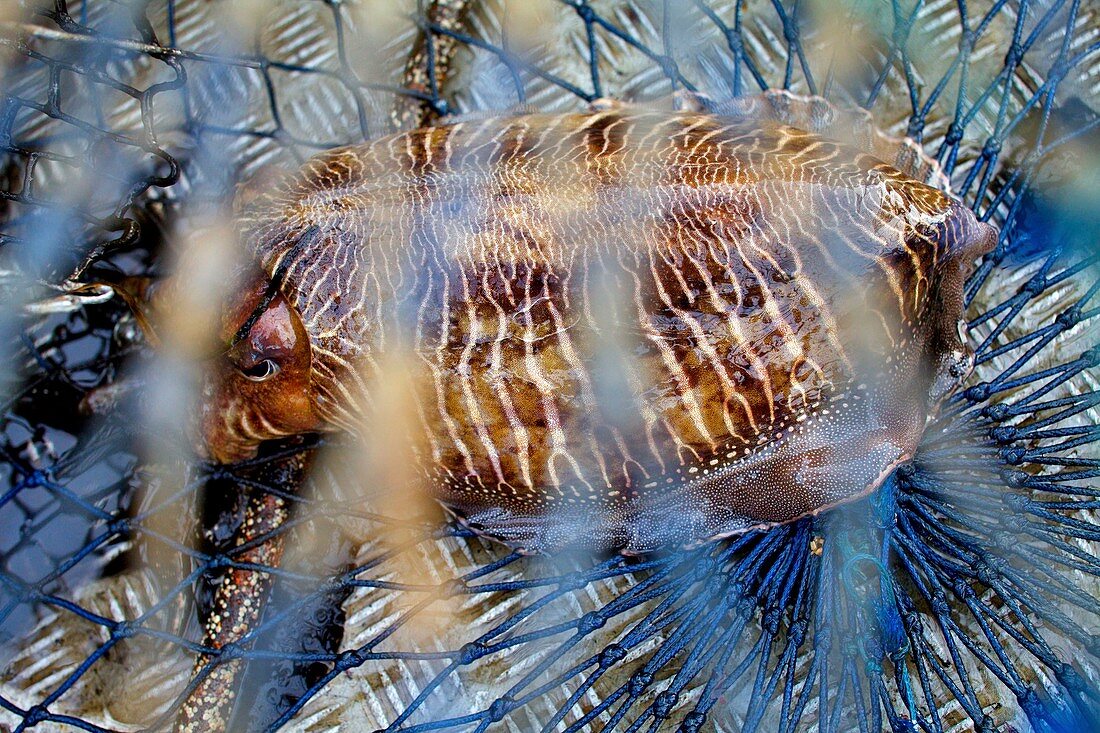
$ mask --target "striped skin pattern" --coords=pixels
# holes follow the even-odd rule
[[[222,461],[246,457],[261,440],[312,427],[369,433],[390,356],[402,354],[413,384],[415,468],[435,497],[475,529],[535,553],[573,544],[639,554],[668,543],[690,543],[795,519],[867,493],[915,450],[930,411],[968,374],[973,359],[960,335],[963,282],[977,256],[993,247],[995,232],[952,198],[853,146],[767,119],[619,107],[586,113],[489,118],[420,129],[320,154],[241,212],[241,235],[255,254],[261,283],[274,278],[297,326],[307,334],[310,366],[309,409],[279,419],[283,386],[276,374],[260,399],[242,383],[219,395],[220,424],[206,427],[206,442]],[[299,378],[286,386],[301,405]]]

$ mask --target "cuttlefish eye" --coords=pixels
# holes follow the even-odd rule
[[[273,377],[280,372],[281,368],[278,363],[269,358],[261,360],[257,363],[236,363],[235,365],[240,374],[250,381],[259,382],[265,381]]]
[[[294,356],[299,347],[299,335],[295,330],[295,317],[285,299],[279,296],[266,306],[244,336],[231,345],[225,355],[229,362],[245,379],[254,382],[265,382],[278,375]]]
[[[254,382],[265,382],[283,370],[283,362],[287,356],[285,342],[262,344],[266,333],[255,333],[256,329],[264,326],[258,322],[249,334],[248,348],[243,349],[233,348],[226,354],[229,361],[244,379]],[[268,331],[265,336],[279,338]]]

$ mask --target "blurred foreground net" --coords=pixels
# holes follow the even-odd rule
[[[427,8],[380,2],[205,3],[194,0],[119,3],[91,0],[0,8],[0,286],[6,307],[0,317],[0,466],[0,627],[5,648],[0,720],[13,728],[133,730],[169,722],[189,683],[203,613],[217,580],[229,571],[263,573],[227,537],[244,512],[232,486],[283,497],[293,509],[270,603],[254,636],[213,656],[208,666],[248,661],[235,724],[241,728],[454,730],[1093,730],[1100,727],[1098,605],[1100,340],[1095,337],[1100,176],[1100,8],[1080,2],[665,2],[472,2],[457,25]],[[916,460],[867,501],[796,524],[694,550],[644,558],[520,557],[441,521],[403,522],[357,493],[362,465],[336,442],[301,494],[269,480],[293,445],[275,451],[243,475],[214,474],[171,462],[122,406],[102,420],[86,417],[86,397],[108,401],[126,362],[149,357],[128,307],[93,290],[69,296],[65,280],[163,272],[165,234],[231,197],[236,183],[303,160],[320,149],[377,136],[420,116],[514,109],[577,110],[595,98],[650,99],[684,88],[723,99],[780,87],[870,109],[881,128],[918,139],[950,172],[955,191],[1003,233],[969,287],[971,334],[979,365],[967,389],[945,409]],[[145,396],[171,420],[182,421],[169,395]],[[138,438],[154,445],[151,461],[138,461]]]

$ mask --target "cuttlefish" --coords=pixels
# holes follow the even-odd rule
[[[252,200],[240,213],[239,234],[253,261],[225,314],[222,337],[230,346],[208,378],[201,414],[200,448],[219,463],[246,459],[266,440],[310,431],[363,430],[387,384],[382,364],[391,353],[405,354],[416,397],[409,405],[414,467],[434,497],[471,528],[530,552],[543,552],[571,544],[638,554],[668,544],[689,544],[791,521],[865,495],[914,454],[929,418],[972,370],[973,356],[963,337],[964,282],[997,233],[951,195],[939,169],[913,142],[881,135],[864,117],[839,111],[819,99],[770,92],[710,111],[599,103],[587,112],[486,117],[426,127],[322,153]]]

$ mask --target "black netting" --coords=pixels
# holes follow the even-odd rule
[[[874,2],[427,2],[419,4],[325,0],[239,4],[188,0],[25,2],[0,9],[0,361],[0,644],[0,723],[12,729],[132,730],[169,725],[193,691],[233,669],[219,696],[235,706],[233,729],[562,730],[1084,731],[1100,729],[1098,674],[1100,495],[1100,343],[1094,333],[1100,156],[1100,8],[1089,2]],[[650,100],[684,88],[720,99],[781,87],[867,108],[884,129],[912,136],[942,163],[959,195],[1002,234],[966,290],[978,370],[928,431],[920,454],[869,499],[841,511],[692,550],[642,557],[521,557],[440,519],[410,524],[346,491],[356,449],[335,439],[275,446],[242,468],[190,467],[163,457],[156,428],[137,427],[130,399],[169,422],[179,413],[149,390],[125,391],[133,366],[153,359],[129,307],[93,283],[163,274],[169,235],[232,198],[233,185],[329,148],[449,114],[580,108],[598,97]],[[220,583],[232,575],[260,579],[261,620],[242,639],[216,649],[204,645],[202,627]],[[279,519],[269,533],[242,530],[255,517]],[[303,460],[325,453],[300,490]]]

